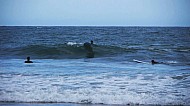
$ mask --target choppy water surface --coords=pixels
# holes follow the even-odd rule
[[[19,102],[51,103],[78,103],[101,104],[141,104],[180,105],[190,105],[190,50],[190,28],[146,27],[0,27],[0,82],[0,102]],[[93,49],[95,53],[95,58],[89,59],[85,58],[86,52],[83,46],[83,42],[89,42],[90,40],[94,41]],[[30,64],[24,64],[26,56],[30,56],[34,63]],[[152,59],[165,63],[152,65],[150,62]],[[143,61],[139,63],[133,60]]]

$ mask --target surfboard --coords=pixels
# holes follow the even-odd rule
[[[141,63],[147,63],[149,62],[144,62],[139,60],[133,59],[134,62]]]

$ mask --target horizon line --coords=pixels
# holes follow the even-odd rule
[[[34,26],[45,27],[45,26],[49,27],[53,26],[51,27],[55,26],[56,28],[56,26],[71,27],[190,27],[190,25],[186,25],[188,26],[184,25],[185,26],[180,25],[0,25],[0,27],[13,26],[13,27],[16,26],[15,27],[19,26],[17,27],[22,26],[20,27],[25,26]]]

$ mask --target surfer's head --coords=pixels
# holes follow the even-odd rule
[[[30,61],[30,57],[27,57],[27,61]]]
[[[91,44],[93,44],[93,40],[91,40]]]

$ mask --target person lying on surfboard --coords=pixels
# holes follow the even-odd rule
[[[154,60],[151,60],[152,65],[157,64],[165,64],[162,62],[158,62]]]
[[[152,65],[157,64],[167,64],[163,62],[154,61],[156,60],[151,60],[151,62],[150,62]],[[149,62],[140,61],[140,60],[133,59],[133,61],[139,63],[143,63],[147,64],[148,63],[149,65]]]

